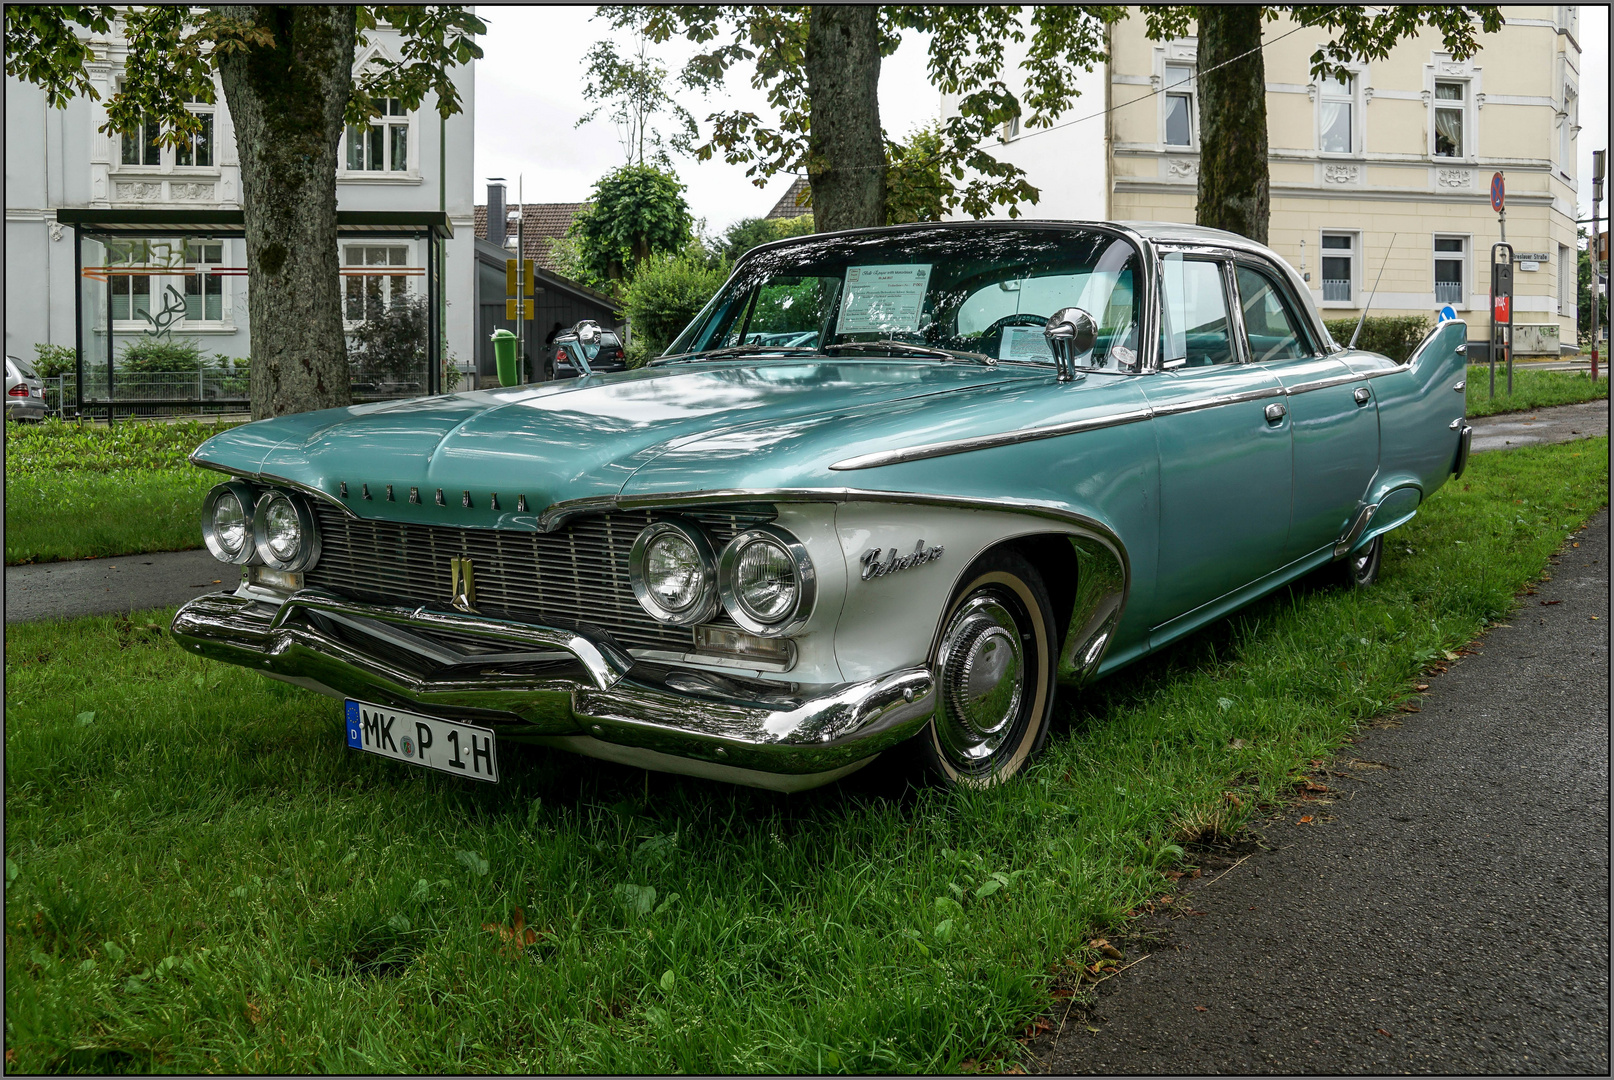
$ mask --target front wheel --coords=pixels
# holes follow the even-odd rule
[[[936,674],[938,703],[934,719],[919,739],[920,758],[933,778],[947,785],[992,786],[1016,774],[1046,741],[1055,696],[1058,637],[1048,596],[1039,574],[1024,558],[1010,551],[986,555],[973,566],[947,609],[932,668]]]

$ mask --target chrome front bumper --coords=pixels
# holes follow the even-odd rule
[[[506,738],[543,744],[652,769],[704,776],[784,791],[813,787],[847,774],[922,729],[934,710],[934,681],[927,667],[912,668],[856,684],[799,686],[638,661],[604,635],[428,609],[364,604],[309,588],[276,605],[237,594],[211,594],[186,603],[175,616],[171,631],[183,647],[216,660],[239,664],[325,693],[489,725]]]

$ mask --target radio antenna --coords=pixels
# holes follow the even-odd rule
[[[1354,349],[1364,324],[1379,282],[1396,238],[1397,234],[1392,234],[1392,239],[1387,249],[1372,291],[1364,308],[1361,316],[1347,348]]]

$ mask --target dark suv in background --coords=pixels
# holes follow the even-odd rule
[[[600,329],[598,343],[585,345],[579,339],[578,329],[574,327],[556,335],[549,352],[549,362],[555,379],[577,378],[583,370],[576,360],[580,354],[593,374],[624,371],[627,366],[624,346],[617,334],[609,330]]]

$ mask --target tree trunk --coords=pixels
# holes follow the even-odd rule
[[[1262,44],[1262,7],[1255,5],[1206,5],[1199,8],[1198,75],[1201,144],[1196,221],[1200,225],[1234,232],[1266,244],[1270,208],[1267,125]],[[1211,69],[1247,52],[1251,54],[1216,70]]]
[[[335,176],[344,110],[351,93],[357,10],[353,6],[258,5],[220,8],[272,32],[274,45],[224,53],[218,65],[235,132],[240,164],[247,253],[251,342],[251,414],[254,419],[350,404],[351,392],[342,313],[337,237]]]
[[[871,5],[814,4],[809,10],[805,62],[809,99],[808,179],[811,185],[814,222],[818,232],[885,225],[885,156],[877,93],[881,60],[877,8]]]

